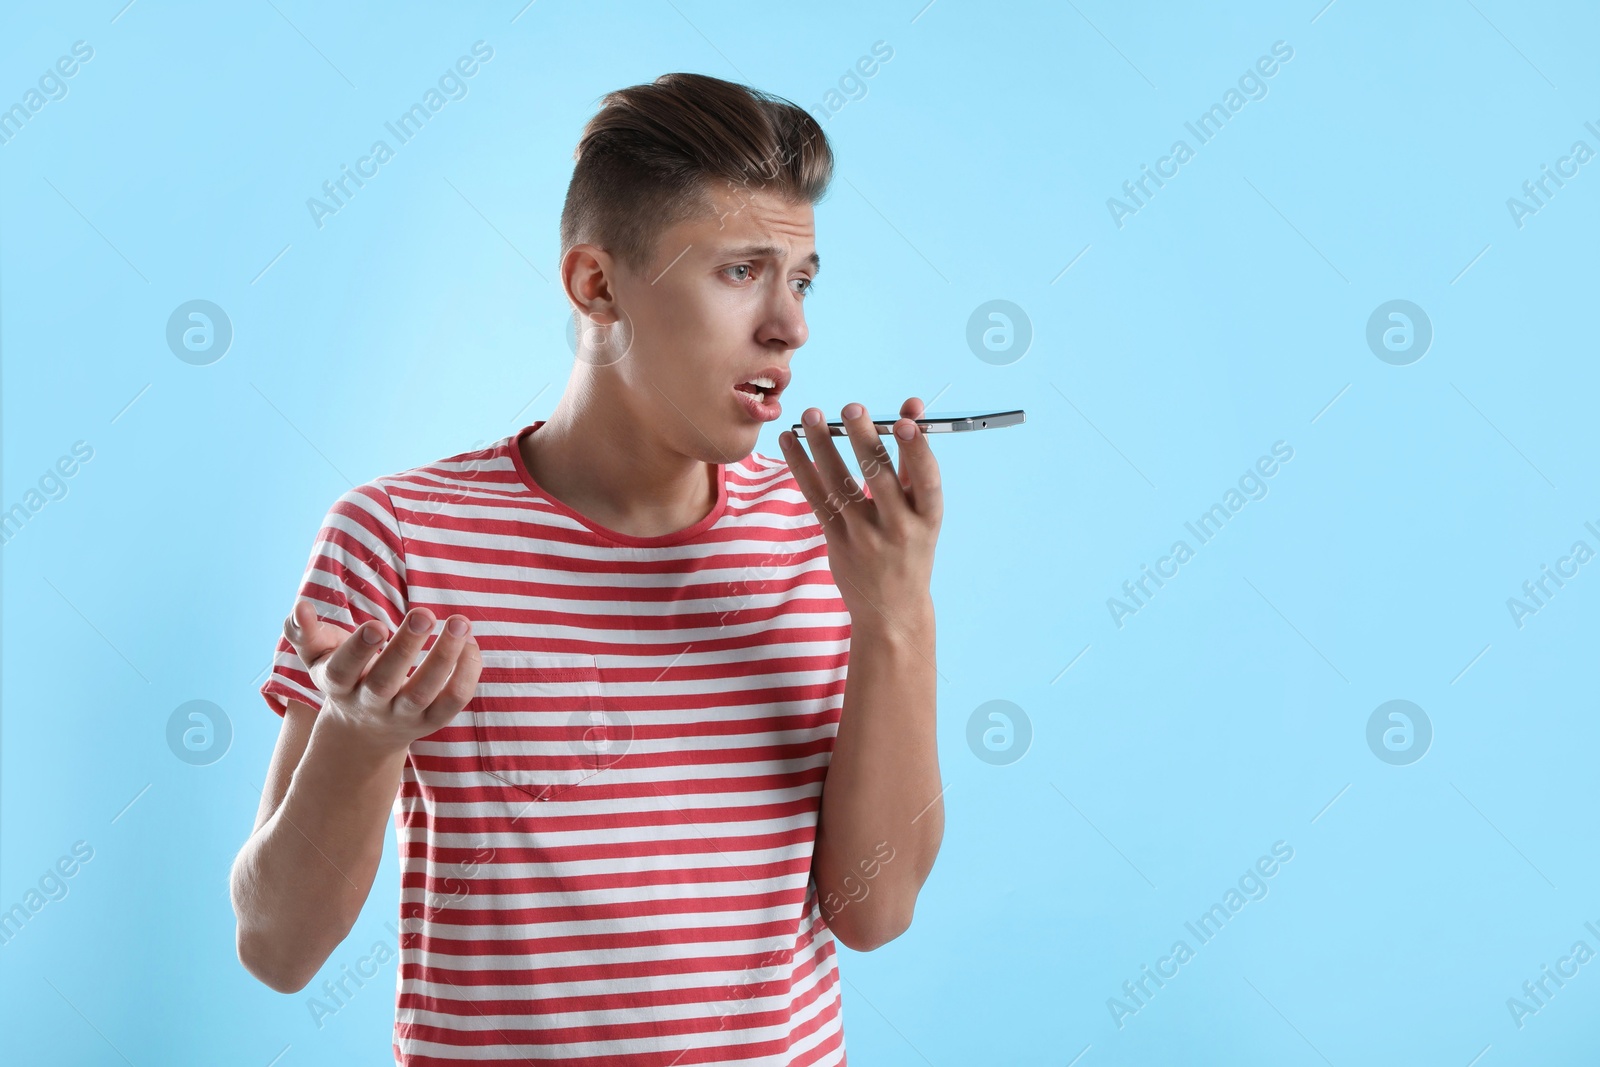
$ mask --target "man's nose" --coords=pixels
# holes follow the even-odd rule
[[[797,297],[793,290],[786,287],[769,302],[766,318],[762,328],[761,342],[770,345],[776,344],[791,350],[800,348],[808,338],[808,328],[805,320],[803,299]]]

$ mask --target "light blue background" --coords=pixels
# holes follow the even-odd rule
[[[1579,1064],[1595,1056],[1600,962],[1591,962],[1519,1030],[1505,1002],[1599,923],[1594,643],[1600,564],[1590,564],[1519,630],[1505,603],[1600,521],[1594,315],[1600,162],[1592,162],[1519,229],[1505,203],[1600,122],[1594,7],[1573,3],[1112,4],[661,4],[319,5],[290,0],[227,6],[116,0],[11,9],[0,37],[0,106],[9,105],[80,38],[95,55],[0,152],[0,295],[4,444],[0,507],[9,508],[80,438],[95,454],[5,547],[1,908],[11,907],[80,839],[95,855],[0,953],[5,1058],[13,1063],[314,1065],[389,1063],[393,962],[319,1031],[301,995],[273,994],[237,964],[226,874],[252,823],[278,720],[256,694],[323,512],[351,484],[467,449],[549,415],[571,365],[555,268],[558,217],[577,133],[604,91],[684,69],[745,81],[812,107],[881,39],[895,54],[825,125],[840,162],[833,192],[817,209],[822,272],[785,414],[857,400],[884,414],[915,393],[943,408],[1026,407],[1025,427],[936,442],[948,504],[934,580],[940,632],[939,732],[948,817],[944,846],[907,935],[870,955],[842,951],[847,1049],[855,1064]],[[495,58],[321,230],[304,205],[479,38]],[[1121,629],[1105,604],[1280,439],[1295,457]],[[1295,857],[1120,1030],[1106,1005],[1280,839]],[[235,733],[225,758],[201,768],[177,760],[164,739],[172,709],[193,698],[220,704]],[[167,316],[191,298],[219,303],[236,331],[225,359],[192,367],[165,346]],[[1436,332],[1424,359],[1393,367],[1366,347],[1367,316],[1391,298],[1419,303]],[[1389,766],[1366,746],[1367,717],[1391,698],[1424,707],[1436,736],[1420,762]],[[1016,302],[1032,321],[1032,348],[1007,366],[979,360],[965,342],[969,314],[992,298]],[[994,767],[967,747],[967,716],[993,698],[1024,708],[1034,739],[1021,761]],[[1295,53],[1208,145],[1184,130],[1279,40]],[[1182,137],[1196,156],[1119,230],[1105,202]],[[365,956],[397,909],[392,842],[367,908],[325,974]],[[757,450],[780,456],[772,426]]]

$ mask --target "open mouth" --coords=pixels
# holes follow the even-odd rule
[[[770,396],[775,397],[778,392],[777,385],[774,379],[764,376],[759,376],[748,381],[737,384],[735,388],[755,397],[758,402],[763,401]]]
[[[752,416],[760,421],[771,421],[780,417],[782,411],[778,398],[788,383],[790,375],[785,367],[769,367],[733,385],[733,391]]]

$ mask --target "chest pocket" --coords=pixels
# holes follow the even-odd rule
[[[586,654],[484,651],[476,693],[469,707],[483,771],[538,800],[548,800],[614,765],[625,751],[632,736],[624,715],[606,713],[601,694],[599,669],[595,657]]]

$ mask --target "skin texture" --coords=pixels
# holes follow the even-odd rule
[[[757,190],[709,187],[707,213],[664,229],[649,264],[633,267],[593,244],[577,244],[562,257],[562,285],[585,323],[571,379],[552,416],[524,442],[523,459],[543,489],[597,523],[637,537],[683,530],[708,514],[716,501],[715,464],[738,461],[753,450],[761,428],[732,394],[733,385],[769,366],[788,367],[807,337],[803,293],[817,273],[813,208]],[[930,573],[942,511],[937,462],[915,423],[923,402],[912,396],[900,407],[897,472],[864,407],[850,403],[842,412],[866,486],[852,478],[816,407],[802,413],[811,454],[787,431],[778,438],[786,461],[823,525],[833,575],[852,619],[850,666],[839,731],[823,792],[812,871],[828,926],[847,947],[868,951],[904,932],[941,842],[944,815],[935,740],[935,639]],[[235,861],[230,881],[241,963],[265,984],[286,994],[303,988],[353,927],[377,871],[407,746],[450,722],[473,695],[482,664],[466,618],[450,615],[424,662],[408,679],[405,672],[439,622],[427,609],[413,609],[395,633],[374,621],[348,634],[299,601],[283,631],[328,699],[321,711],[291,701],[268,771],[255,828]]]

